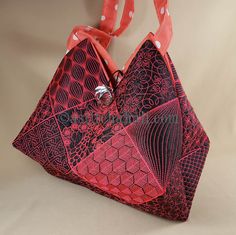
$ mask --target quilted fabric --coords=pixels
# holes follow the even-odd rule
[[[173,220],[186,220],[189,214],[195,192],[203,167],[209,147],[209,139],[197,118],[187,98],[170,57],[167,62],[157,49],[157,45],[150,39],[144,41],[133,58],[121,81],[114,90],[114,101],[107,107],[99,105],[95,96],[95,88],[99,86],[110,85],[104,64],[91,40],[87,38],[81,41],[64,56],[51,82],[39,102],[35,110],[13,143],[15,147],[39,163],[51,174],[74,183],[82,185],[96,192],[141,210]],[[96,115],[100,115],[104,118],[98,122],[93,121]],[[132,119],[119,122],[125,115]],[[162,117],[175,118],[163,121]],[[86,123],[81,119],[86,118]]]

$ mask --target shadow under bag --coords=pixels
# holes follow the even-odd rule
[[[52,80],[38,103],[37,107],[16,138],[13,143],[15,147],[42,165],[46,171],[53,175],[86,187],[98,193],[149,213],[170,219],[185,221],[188,217],[194,195],[203,167],[209,147],[209,140],[186,96],[172,62],[167,52],[172,36],[172,29],[167,0],[153,0],[160,24],[159,28],[156,33],[149,33],[137,47],[120,71],[106,50],[113,37],[118,37],[128,26],[133,16],[134,10],[134,0],[126,0],[119,28],[114,30],[117,14],[118,0],[105,0],[99,28],[87,26],[76,26],[68,38],[67,51],[55,73]]]

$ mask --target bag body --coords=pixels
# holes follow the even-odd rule
[[[120,26],[117,30],[114,30],[118,0],[105,0],[99,29],[86,26],[75,27],[68,40],[67,51],[56,71],[53,78],[39,102],[35,110],[12,144],[22,152],[41,164],[47,172],[58,177],[86,187],[98,193],[141,210],[170,219],[183,221],[187,219],[191,208],[193,198],[204,164],[209,148],[209,140],[192,107],[187,98],[173,64],[167,51],[172,35],[171,20],[168,10],[168,2],[164,0],[154,0],[160,25],[159,29],[155,34],[149,33],[138,46],[125,65],[124,69],[120,71],[106,50],[112,38],[121,34],[131,21],[134,10],[134,0],[126,0]]]

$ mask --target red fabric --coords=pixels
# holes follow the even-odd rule
[[[99,193],[141,210],[173,220],[186,220],[189,214],[194,195],[203,167],[209,147],[209,140],[186,96],[172,62],[166,51],[171,38],[171,23],[167,9],[167,1],[160,1],[156,0],[155,3],[161,25],[156,34],[149,33],[138,46],[127,62],[124,70],[118,73],[120,81],[115,81],[116,77],[112,75],[117,67],[105,49],[112,37],[106,33],[114,28],[113,22],[117,16],[109,18],[109,25],[104,24],[104,19],[100,26],[100,30],[83,26],[76,27],[69,38],[68,43],[70,50],[63,58],[55,73],[51,82],[39,102],[35,110],[12,144],[22,152],[38,162],[51,174],[56,176],[87,187]],[[105,1],[103,14],[109,12],[106,7],[112,6],[119,1]],[[126,1],[123,18],[132,7],[133,1]],[[121,27],[127,27],[129,21],[121,20]],[[103,99],[99,100],[99,95],[105,92]],[[112,102],[102,102],[110,98]],[[122,32],[123,28],[113,31]],[[100,94],[95,93],[100,90]]]
[[[111,0],[105,0],[104,2],[102,16],[101,15],[100,29],[105,32],[114,36],[119,36],[128,26],[132,19],[134,11],[134,0],[126,0],[125,3],[123,12],[122,17],[120,23],[120,27],[116,30],[114,32],[114,28],[117,15],[117,12],[119,4],[119,0],[115,0],[109,1]]]
[[[91,27],[75,27],[70,36],[67,45],[67,49],[69,50],[75,46],[80,38],[80,33],[83,32],[88,34],[96,38],[103,47],[107,48],[112,38],[118,36],[127,28],[131,21],[133,17],[134,13],[134,0],[126,0],[125,3],[124,9],[120,23],[120,27],[114,31],[115,22],[117,17],[117,8],[119,4],[119,0],[105,0],[104,3],[103,8],[99,30]],[[164,56],[169,46],[172,36],[172,24],[168,9],[168,0],[153,0],[157,14],[160,24],[160,26],[155,34],[156,40],[158,42],[159,48],[160,53]]]

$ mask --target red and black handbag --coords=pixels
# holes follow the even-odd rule
[[[137,47],[128,60],[122,70],[118,69],[115,63],[106,50],[112,38],[121,34],[131,21],[134,11],[134,0],[126,0],[119,28],[114,30],[119,0],[105,0],[100,27],[80,26],[74,28],[68,40],[67,51],[56,71],[51,82],[40,100],[35,110],[14,141],[13,146],[41,164],[50,174],[86,187],[96,192],[141,210],[173,220],[186,220],[189,214],[194,195],[203,167],[209,147],[209,140],[186,96],[167,50],[172,36],[171,18],[168,11],[168,0],[154,0],[155,6],[160,24],[159,28],[156,33],[149,33]]]

